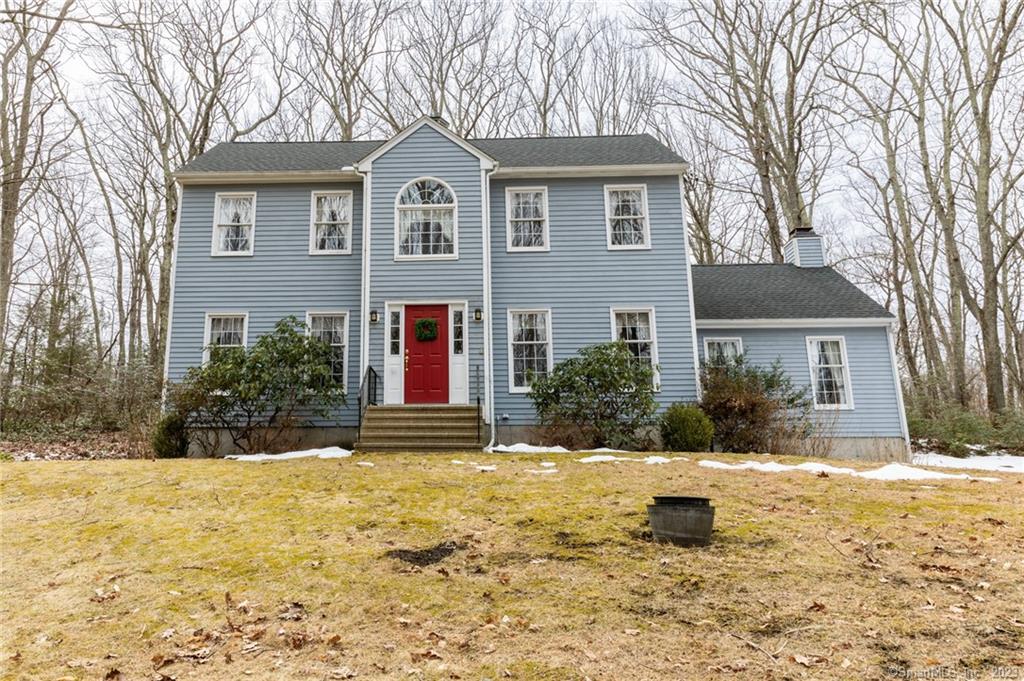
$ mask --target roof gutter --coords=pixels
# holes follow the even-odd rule
[[[665,163],[663,164],[634,164],[600,165],[548,166],[518,167],[499,167],[493,174],[494,179],[562,176],[583,177],[615,176],[628,175],[632,176],[677,174],[686,173],[689,167],[687,163]]]
[[[744,319],[696,319],[696,326],[700,328],[723,329],[776,328],[817,328],[840,327],[886,327],[892,325],[897,320],[893,317],[865,317],[825,318],[817,317],[815,318]]]
[[[335,181],[357,181],[361,179],[361,174],[352,166],[345,166],[337,170],[321,171],[179,171],[172,175],[180,184],[204,184],[286,182]]]

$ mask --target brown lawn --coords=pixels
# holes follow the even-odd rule
[[[572,455],[506,456],[463,455],[386,455],[259,464],[209,460],[2,463],[2,581],[0,585],[0,678],[11,679],[498,679],[882,679],[897,673],[958,673],[960,678],[1024,678],[1024,476],[1002,475],[1003,482],[883,482],[798,472],[778,474],[710,470],[691,462],[578,464]],[[647,533],[645,506],[653,492],[709,495],[717,509],[715,541],[707,548],[680,548],[653,543]],[[419,567],[387,553],[442,546],[428,555],[398,554],[430,564]],[[451,464],[452,458],[498,465],[494,473]],[[557,475],[529,474],[543,460],[559,462]]]

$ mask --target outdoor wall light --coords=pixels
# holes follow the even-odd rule
[[[482,316],[482,311],[479,307],[474,310],[474,321],[477,322],[481,322],[483,317]]]
[[[379,320],[379,315],[377,310],[371,310],[369,314],[369,320],[371,324],[377,324]]]

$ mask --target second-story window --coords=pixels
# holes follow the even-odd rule
[[[506,192],[507,217],[508,221],[507,251],[549,251],[548,240],[547,192],[545,187],[509,187]]]
[[[352,213],[352,192],[314,192],[312,196],[312,209],[310,247],[310,254],[351,254]]]
[[[395,259],[413,259],[422,258],[453,259],[457,257],[457,219],[455,195],[445,183],[433,178],[421,178],[406,185],[398,195],[396,210],[397,215]]]
[[[651,247],[650,242],[649,221],[647,211],[646,185],[607,185],[605,191],[608,249],[613,250],[647,249]]]
[[[213,241],[211,253],[218,256],[241,255],[252,255],[254,237],[255,193],[217,193],[215,200]]]

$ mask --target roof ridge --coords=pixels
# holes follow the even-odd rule
[[[637,134],[607,135],[570,135],[536,136],[487,137],[479,138],[461,138],[468,142],[544,140],[561,139],[601,139],[647,137],[655,138],[649,133],[635,133]],[[361,143],[385,143],[391,138],[385,139],[328,140],[239,140],[218,142],[218,144],[338,144]]]

